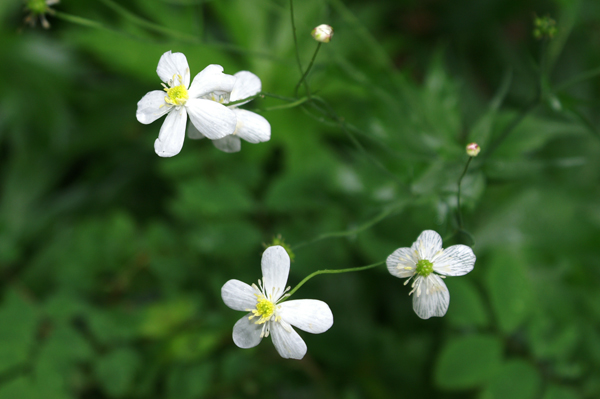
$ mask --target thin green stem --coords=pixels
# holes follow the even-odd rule
[[[86,27],[98,29],[125,36],[132,39],[143,40],[135,36],[118,31],[108,27],[99,22],[92,20],[73,15],[58,11],[53,12],[53,16],[62,20]]]
[[[296,250],[303,247],[317,242],[329,238],[342,237],[354,235],[359,233],[369,228],[383,220],[394,213],[397,210],[403,207],[406,203],[402,202],[390,207],[389,207],[378,214],[373,218],[369,220],[357,227],[353,229],[327,233],[322,234],[311,240],[300,243],[292,247],[292,250]]]
[[[583,73],[569,79],[568,79],[556,87],[556,91],[560,91],[578,83],[594,78],[600,75],[600,67],[592,70],[584,72]]]
[[[295,22],[294,15],[293,0],[290,0],[290,8],[291,20],[292,30],[294,42],[295,51],[296,59],[298,66],[300,74],[304,73],[303,72],[303,68],[300,59],[298,44],[296,32]]]
[[[296,98],[297,96],[300,85],[304,82],[306,87],[307,95],[309,98],[311,96],[309,87],[308,82],[305,81],[307,76],[313,65],[320,48],[322,44],[323,43],[319,42],[312,57],[308,67],[298,82],[295,88],[294,95]]]
[[[120,5],[111,0],[98,0],[117,13],[121,15],[126,19],[138,25],[153,31],[165,34],[174,38],[181,39],[194,44],[200,44],[201,42],[197,37],[184,33],[172,30],[142,18],[129,11]]]
[[[335,269],[329,269],[319,270],[312,273],[301,281],[296,287],[287,294],[288,298],[292,296],[297,290],[309,280],[315,276],[321,274],[336,274],[350,272],[354,272],[359,271],[366,270],[385,264],[385,260],[377,263],[365,266],[353,268],[341,269],[333,270]]]
[[[473,157],[470,156],[461,175],[458,180],[457,185],[458,189],[457,190],[457,211],[459,227],[459,230],[463,231],[463,224],[461,208],[461,186],[462,180],[466,174],[469,166],[473,158]]]
[[[266,112],[271,111],[285,109],[293,108],[298,106],[304,103],[310,99],[307,97],[303,97],[291,103],[275,106],[269,107],[262,109],[256,111],[262,111]]]

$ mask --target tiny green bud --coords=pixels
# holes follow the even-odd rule
[[[471,157],[476,157],[479,153],[481,149],[477,143],[471,143],[466,146],[466,153]]]
[[[50,25],[46,18],[46,14],[54,14],[54,10],[50,8],[50,6],[59,3],[60,0],[25,0],[25,10],[29,11],[29,13],[25,19],[25,22],[34,27],[38,18],[45,29],[49,29]]]
[[[290,261],[293,262],[295,257],[295,255],[292,250],[289,244],[286,243],[280,234],[273,238],[272,243],[268,244],[264,244],[262,245],[266,248],[273,246],[280,246],[284,248],[290,258]]]
[[[539,17],[535,16],[534,19],[534,27],[533,34],[536,39],[541,39],[545,38],[550,39],[554,37],[557,32],[556,23],[553,19],[548,16]]]
[[[322,24],[313,29],[311,34],[315,40],[319,41],[317,42],[327,43],[330,41],[333,35],[333,30],[331,26],[324,24]]]

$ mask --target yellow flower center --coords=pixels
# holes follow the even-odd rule
[[[187,101],[189,97],[188,92],[184,85],[183,84],[176,86],[163,89],[167,92],[167,96],[165,98],[165,102],[172,105],[179,106],[184,105]]]
[[[252,314],[251,318],[256,317],[260,318],[254,323],[261,324],[265,323],[270,320],[275,312],[275,304],[267,299],[263,296],[257,297],[257,302],[256,309],[251,310]]]

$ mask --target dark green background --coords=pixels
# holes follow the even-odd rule
[[[3,0],[0,11],[0,399],[119,398],[393,398],[568,399],[600,397],[600,162],[599,119],[600,79],[593,78],[560,89],[561,83],[600,66],[600,2],[593,0],[316,1],[295,1],[300,58],[306,67],[316,45],[309,33],[317,24],[330,23],[336,31],[332,42],[322,46],[309,80],[313,91],[355,128],[354,134],[369,155],[359,149],[336,123],[326,122],[313,106],[262,112],[272,125],[272,140],[258,145],[243,143],[241,153],[223,154],[207,140],[186,140],[181,154],[169,159],[158,158],[152,148],[163,120],[144,126],[135,119],[136,102],[148,91],[161,88],[155,71],[160,55],[169,50],[186,53],[193,75],[212,62],[223,66],[228,74],[247,69],[261,77],[264,91],[290,97],[299,78],[287,0],[118,0],[124,11],[103,0],[63,0],[55,10],[101,23],[105,29],[87,27],[50,15],[51,30],[25,27],[22,1]],[[219,289],[228,280],[257,281],[263,245],[279,234],[293,246],[327,233],[356,229],[389,208],[395,209],[385,220],[356,234],[322,240],[296,250],[289,281],[292,286],[316,269],[357,267],[384,260],[395,248],[410,246],[422,230],[433,229],[448,238],[456,229],[456,182],[467,159],[463,147],[474,139],[484,148],[462,183],[465,229],[474,237],[475,269],[464,277],[446,279],[452,300],[446,317],[421,321],[414,313],[407,288],[382,267],[361,273],[317,276],[294,295],[327,301],[336,319],[332,328],[321,336],[301,333],[309,348],[303,361],[281,360],[268,338],[255,349],[241,350],[232,343],[231,328],[242,314],[224,306]],[[547,44],[543,99],[492,153],[492,144],[538,94],[540,54],[544,45],[532,36],[534,15],[550,15],[557,21],[558,35]],[[287,103],[270,98],[254,100],[249,106],[262,109]],[[469,240],[463,233],[445,241],[445,246]]]

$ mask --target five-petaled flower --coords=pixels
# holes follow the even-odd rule
[[[411,248],[400,248],[393,252],[387,259],[387,267],[390,273],[399,278],[407,278],[405,285],[412,279],[412,290],[409,295],[413,293],[413,309],[420,318],[427,319],[433,316],[443,317],[448,309],[449,301],[449,292],[442,279],[446,276],[460,276],[469,272],[473,269],[476,258],[471,248],[464,245],[455,245],[443,250],[442,245],[442,239],[436,231],[426,230],[421,233]]]
[[[240,151],[241,147],[241,143],[240,138],[254,144],[270,140],[271,132],[271,128],[269,122],[263,117],[253,112],[236,108],[240,105],[246,104],[250,100],[227,106],[236,114],[237,122],[235,130],[232,134],[213,141],[213,145],[222,151],[231,153]],[[261,81],[256,75],[248,71],[240,71],[234,75],[236,80],[231,93],[223,95],[220,99],[214,100],[227,104],[239,101],[257,95],[261,90]],[[196,130],[193,125],[188,128],[188,136],[193,139],[200,139],[205,136]]]
[[[230,280],[223,286],[221,291],[223,300],[227,306],[235,310],[250,312],[233,325],[233,341],[239,348],[251,348],[257,346],[263,338],[271,335],[273,343],[277,351],[283,358],[302,359],[307,351],[306,344],[292,326],[311,333],[322,333],[328,330],[333,324],[333,316],[331,310],[325,302],[307,299],[283,301],[288,297],[286,287],[290,266],[290,259],[284,248],[280,246],[271,246],[264,251],[261,264],[263,277],[258,286],[255,284],[249,285],[238,280]]]
[[[223,68],[219,65],[210,65],[197,74],[190,85],[190,72],[187,60],[184,54],[168,51],[162,55],[157,68],[157,74],[164,83],[164,91],[157,90],[147,93],[138,103],[136,115],[138,121],[144,124],[149,124],[165,114],[168,114],[159,132],[159,136],[154,145],[156,153],[162,157],[170,157],[179,153],[183,145],[188,114],[192,123],[203,135],[213,140],[220,139],[233,133],[236,128],[236,116],[234,112],[219,102],[218,99],[230,93],[234,86],[235,77],[223,73]]]

